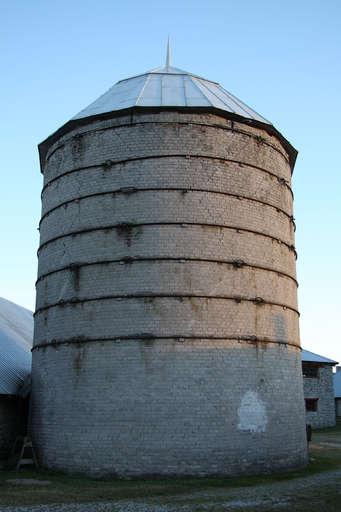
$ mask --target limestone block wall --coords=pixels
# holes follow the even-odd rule
[[[310,378],[304,377],[303,379],[304,395],[305,399],[318,399],[316,411],[306,411],[306,421],[314,428],[322,428],[334,426],[336,421],[335,414],[334,389],[333,384],[333,369],[331,365],[321,365],[318,370],[318,378]]]
[[[300,353],[296,348],[275,344],[249,344],[232,341],[197,340],[180,342],[174,339],[162,340],[145,339],[116,342],[96,342],[84,344],[61,345],[36,351],[33,370],[33,409],[35,440],[44,466],[71,472],[82,471],[95,475],[107,474],[128,477],[159,474],[168,475],[191,475],[254,473],[296,467],[306,462],[306,447],[305,431],[298,419],[304,417],[302,386],[300,371]]]
[[[341,417],[341,400],[338,396],[336,399],[335,397],[335,411],[336,415],[338,418]]]
[[[99,120],[76,128],[59,138],[49,149],[44,169],[33,361],[34,408],[33,431],[43,465],[86,472],[129,474],[198,474],[246,472],[304,464],[306,455],[302,382],[297,369],[299,342],[291,174],[288,156],[279,141],[265,131],[215,115],[159,111]],[[268,418],[263,431],[237,427],[238,410],[254,409]],[[64,399],[67,385],[72,389],[73,403],[90,399],[86,411],[95,411],[86,428],[76,406],[68,411]],[[280,353],[280,375],[291,384],[281,391],[282,400],[275,398],[281,383],[275,368],[270,368]],[[283,444],[283,454],[277,445],[279,432],[288,437],[288,428],[294,439]],[[86,461],[90,442],[94,445],[96,464]],[[146,431],[152,423],[157,442],[153,447]],[[266,376],[265,395],[257,393],[264,372]],[[65,462],[72,443],[75,462]],[[109,435],[105,450],[99,450],[98,442]],[[217,426],[228,403],[229,417]],[[74,436],[77,422],[85,435]],[[113,464],[105,455],[119,452]],[[188,453],[180,457],[184,444],[188,443]],[[281,428],[275,436],[275,415]],[[220,446],[220,455],[216,459],[215,443]],[[55,404],[55,412],[49,411],[48,403]],[[250,425],[244,416],[239,425]],[[186,429],[183,423],[184,407],[186,411]],[[292,419],[293,408],[300,413]],[[173,415],[170,424],[166,411]]]

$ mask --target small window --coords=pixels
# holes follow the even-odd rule
[[[303,377],[308,378],[317,378],[319,377],[318,370],[318,366],[308,365],[302,364]]]
[[[316,398],[312,399],[305,399],[305,401],[306,411],[315,412],[317,411],[318,405],[318,399]]]

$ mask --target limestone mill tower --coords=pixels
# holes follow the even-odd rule
[[[273,125],[216,83],[171,66],[168,54],[166,66],[120,81],[39,145],[41,168],[44,177],[33,356],[32,435],[41,466],[70,472],[127,477],[146,475],[204,475],[264,472],[303,466],[307,459],[298,321],[291,177],[297,152]]]

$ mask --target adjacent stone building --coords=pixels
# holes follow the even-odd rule
[[[307,424],[310,424],[312,428],[323,428],[335,425],[335,409],[334,400],[333,377],[333,367],[337,362],[308,351],[302,349],[302,364],[303,382],[306,412],[306,418]]]
[[[273,125],[217,84],[171,66],[168,58],[165,66],[120,82],[38,146],[44,178],[32,376],[32,437],[42,466],[71,472],[128,477],[147,475],[199,475],[254,473],[305,466],[307,455],[298,322],[296,268],[291,178],[297,152]]]
[[[336,373],[333,375],[334,387],[335,411],[337,417],[340,418],[341,416],[341,366],[337,366],[336,369]]]

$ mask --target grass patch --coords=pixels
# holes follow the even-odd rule
[[[312,432],[313,439],[316,434],[322,434],[323,436],[327,436],[330,434],[339,434],[340,436],[339,441],[341,444],[341,418],[339,418],[336,420],[336,424],[335,426],[322,429],[314,429]]]
[[[312,431],[312,444],[324,442],[337,443],[341,444],[341,419],[338,419],[335,426],[324,429],[317,429]]]
[[[285,482],[293,482],[297,479],[323,473],[327,471],[341,470],[341,449],[317,444],[330,439],[330,434],[341,444],[341,421],[337,426],[330,429],[314,431],[311,445],[309,450],[310,460],[309,465],[305,469],[286,472],[279,472],[267,475],[206,478],[189,478],[122,480],[96,479],[80,476],[72,476],[61,473],[42,470],[36,471],[25,470],[19,473],[12,471],[0,471],[0,506],[11,505],[15,506],[60,503],[117,502],[124,499],[158,498],[162,500],[171,500],[172,496],[193,493],[193,492],[218,489],[226,492],[239,488],[249,488]],[[340,509],[341,496],[338,489],[330,489],[326,491],[321,488],[312,501],[302,497],[307,501],[304,509],[299,499],[301,492],[297,490],[297,503],[289,508],[292,512],[296,510],[314,512],[318,510],[327,510],[332,512]],[[49,480],[51,485],[44,487],[34,484],[27,486],[10,484],[6,480],[20,478],[39,480]],[[331,508],[322,508],[321,501],[329,504]],[[258,512],[266,512],[268,507],[264,505]],[[213,506],[211,510],[224,510]],[[339,509],[333,508],[338,501]],[[248,512],[252,512],[252,508],[247,508]],[[298,503],[301,508],[295,508]]]
[[[29,505],[55,503],[82,503],[102,501],[115,501],[126,499],[160,497],[169,498],[173,495],[189,493],[202,490],[218,489],[228,489],[244,487],[251,487],[292,480],[333,469],[341,468],[341,454],[337,460],[330,458],[323,449],[321,454],[313,450],[313,459],[309,464],[307,468],[296,471],[274,473],[270,475],[254,476],[244,476],[208,478],[179,478],[151,480],[111,480],[93,479],[85,477],[73,476],[47,471],[25,471],[18,473],[11,471],[0,472],[0,505]],[[52,484],[43,488],[37,485],[23,486],[8,484],[7,480],[17,478],[28,478],[38,480],[50,480]]]

